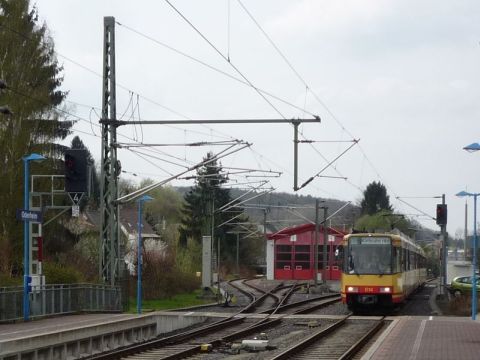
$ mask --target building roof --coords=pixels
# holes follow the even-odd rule
[[[138,211],[136,207],[132,206],[122,206],[119,212],[120,216],[120,223],[123,228],[130,234],[136,234],[138,229]],[[100,212],[97,210],[86,210],[85,212],[89,221],[94,225],[96,229],[100,229]],[[145,219],[143,216],[142,223],[142,237],[160,237]]]
[[[315,224],[309,223],[299,225],[285,228],[275,233],[270,234],[266,235],[269,240],[282,238],[293,235],[301,233],[315,231]],[[330,227],[327,227],[328,234],[332,235],[343,236],[347,234],[347,232]],[[321,233],[324,231],[324,227],[321,225],[319,225],[319,230]]]

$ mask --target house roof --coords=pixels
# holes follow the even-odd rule
[[[136,234],[138,229],[138,211],[136,207],[130,206],[122,206],[119,212],[121,226],[130,234]],[[86,210],[85,212],[88,219],[95,227],[96,229],[100,229],[100,211],[96,210]],[[160,237],[145,219],[143,216],[142,221],[142,237]]]
[[[120,221],[121,223],[129,234],[136,233],[138,232],[138,208],[130,206],[125,206],[120,209]],[[142,221],[142,233],[143,237],[159,237],[154,230],[143,216]]]

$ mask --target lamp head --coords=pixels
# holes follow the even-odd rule
[[[474,194],[465,191],[461,191],[455,195],[458,197],[472,196]]]
[[[471,152],[479,151],[480,149],[480,144],[478,143],[473,143],[469,145],[468,145],[462,148],[465,150]]]
[[[23,159],[25,161],[41,161],[46,159],[47,158],[41,155],[36,153],[32,153],[32,154],[24,156]]]
[[[154,198],[148,195],[144,195],[138,199],[137,202],[146,202],[154,200]]]

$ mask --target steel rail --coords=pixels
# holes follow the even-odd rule
[[[329,334],[344,324],[351,315],[348,315],[343,318],[332,324],[324,329],[321,330],[308,337],[302,341],[284,351],[271,359],[272,360],[282,360],[291,358],[294,355],[307,348],[312,344]]]
[[[383,326],[385,322],[385,317],[381,317],[383,318],[370,330],[363,336],[344,353],[339,359],[340,360],[348,360],[353,358],[366,344]]]
[[[237,339],[276,325],[280,323],[287,314],[281,315],[276,319],[269,318],[275,311],[283,306],[292,307],[292,304],[282,304],[286,300],[300,284],[286,285],[280,284],[269,291],[265,291],[263,295],[257,299],[254,295],[248,292],[237,285],[233,285],[233,280],[229,284],[248,296],[253,300],[248,306],[227,318],[197,329],[193,329],[182,333],[159,339],[152,340],[145,343],[133,345],[126,348],[111,351],[107,353],[99,354],[87,358],[90,359],[116,359],[137,354],[157,348],[165,348],[167,346],[172,346],[186,341],[212,332],[224,329],[241,323],[247,320],[245,316],[239,317],[243,310],[252,306],[252,304],[257,303],[274,291],[290,287],[291,289],[284,296],[279,305],[265,318],[261,319],[252,325],[248,325],[244,328],[232,334],[221,336],[216,339],[208,340],[208,343],[215,347],[227,342]],[[183,344],[188,347],[184,350],[178,349],[172,354],[163,354],[161,359],[181,359],[201,352],[201,345],[195,344]],[[306,302],[302,301],[293,304],[300,305]],[[318,300],[318,298],[308,300],[313,301]],[[260,289],[256,291],[262,292],[264,290]]]

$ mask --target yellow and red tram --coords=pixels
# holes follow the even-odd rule
[[[342,302],[347,304],[350,309],[357,309],[362,307],[383,306],[389,307],[402,302],[414,291],[426,281],[426,268],[425,253],[421,248],[405,235],[398,233],[353,233],[345,236],[342,243],[343,267],[341,278],[341,290]]]

